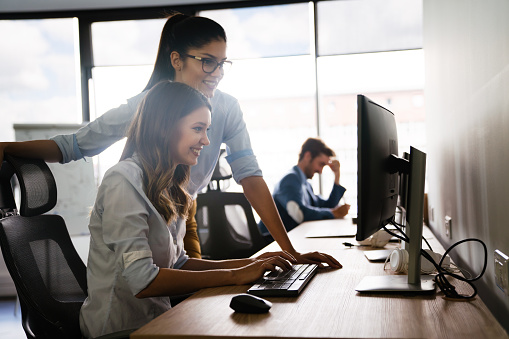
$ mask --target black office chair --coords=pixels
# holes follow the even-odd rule
[[[264,247],[267,243],[260,233],[254,217],[252,207],[243,193],[229,192],[224,191],[228,182],[232,177],[228,166],[223,163],[225,153],[221,152],[219,159],[206,192],[197,195],[197,209],[196,216],[202,256],[209,259],[229,259],[249,257]]]
[[[58,215],[41,215],[55,206],[57,197],[55,180],[45,161],[13,157],[6,154],[0,173],[0,207],[1,211],[0,228],[0,245],[7,268],[14,282],[20,302],[22,315],[22,325],[28,338],[80,338],[79,313],[81,306],[87,295],[86,267],[73,246],[63,218]],[[20,189],[20,207],[18,215],[11,182],[16,175]]]

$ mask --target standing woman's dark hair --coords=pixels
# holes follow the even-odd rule
[[[170,149],[172,138],[177,132],[176,127],[179,120],[198,109],[205,106],[211,110],[208,99],[198,91],[188,85],[176,82],[162,81],[154,86],[141,101],[136,114],[128,130],[125,150],[121,160],[136,154],[144,174],[143,181],[146,195],[159,212],[164,216],[168,223],[176,217],[185,217],[192,202],[191,196],[187,193],[186,186],[189,178],[190,166],[181,164],[175,164]]]
[[[173,51],[178,52],[183,59],[190,48],[200,48],[214,40],[222,40],[226,42],[226,35],[224,29],[216,22],[208,18],[195,16],[189,16],[176,12],[169,15],[161,34],[160,42],[153,72],[145,89],[149,89],[162,80],[169,80],[173,81],[175,77],[175,70],[172,65],[170,56]]]

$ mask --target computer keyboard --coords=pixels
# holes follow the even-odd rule
[[[247,293],[262,297],[283,296],[298,296],[317,271],[318,265],[314,264],[294,264],[290,270],[286,271],[278,270],[268,273],[248,289]]]

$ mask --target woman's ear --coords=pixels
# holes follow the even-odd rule
[[[177,71],[179,71],[181,70],[183,61],[182,60],[179,53],[175,51],[172,51],[170,55],[170,59],[172,67]]]

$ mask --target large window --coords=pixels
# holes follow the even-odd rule
[[[90,89],[91,95],[90,116],[92,120],[102,115],[110,109],[126,103],[126,100],[140,93],[146,85],[152,72],[157,52],[161,32],[165,22],[164,18],[150,20],[135,20],[98,22],[92,24],[92,38],[94,66],[92,70],[92,79]],[[100,182],[106,170],[118,162],[126,141],[120,140],[95,158],[97,181]]]
[[[77,51],[76,26],[76,19],[17,20],[0,20],[0,31],[2,44],[0,56],[0,114],[1,118],[0,131],[2,141],[15,141],[13,124],[34,124],[41,123],[48,124],[81,123],[81,103],[79,95],[79,55]]]
[[[335,150],[341,163],[341,184],[348,188],[344,200],[352,206],[351,212],[355,214],[357,189],[357,129],[356,94],[364,94],[395,112],[397,117],[401,154],[410,144],[425,149],[424,82],[424,64],[422,46],[422,0],[353,0],[348,1],[318,1],[316,7],[309,4],[284,5],[228,10],[204,11],[199,14],[217,20],[224,27],[228,36],[228,57],[234,60],[234,67],[222,81],[220,88],[239,99],[251,137],[252,144],[270,189],[297,162],[300,146],[306,138],[318,135]],[[325,169],[320,181],[316,175],[313,181],[315,191],[329,194],[333,180],[332,171]],[[317,32],[316,51],[314,37],[316,27]]]
[[[317,26],[319,35],[318,55],[331,55],[369,53],[383,51],[422,49],[422,0],[341,0],[339,1],[320,1],[317,5],[318,15]]]
[[[350,213],[356,214],[357,180],[357,118],[356,95],[363,94],[394,112],[398,126],[400,155],[405,151],[409,151],[410,144],[425,151],[424,81],[424,57],[422,47],[422,0],[358,0],[356,1],[330,1],[318,2],[317,7],[318,47],[317,70],[319,101],[319,134],[336,152],[341,164],[341,182],[347,189],[344,200],[352,206]],[[324,171],[322,178],[322,191],[326,193],[330,192],[333,176],[330,171]]]
[[[219,84],[219,89],[233,95],[240,101],[255,153],[268,185],[271,189],[279,178],[296,163],[300,144],[304,141],[306,136],[316,136],[316,107],[314,98],[315,90],[314,59],[310,54],[312,49],[310,42],[313,35],[310,24],[310,4],[297,4],[211,11],[201,11],[199,15],[208,17],[220,23],[226,31],[228,42],[227,56],[235,62],[232,68]],[[241,190],[237,185],[231,185],[230,190]]]
[[[318,58],[318,73],[320,96],[320,135],[336,152],[341,164],[341,184],[348,188],[344,198],[352,207],[352,213],[356,212],[357,180],[357,117],[356,94],[363,94],[394,112],[397,123],[400,155],[405,151],[409,151],[410,145],[425,151],[425,132],[424,97],[423,91],[424,81],[424,63],[422,50],[413,50],[350,55],[343,55],[322,57]],[[331,171],[325,171],[322,177],[323,191],[330,192],[333,178]]]

